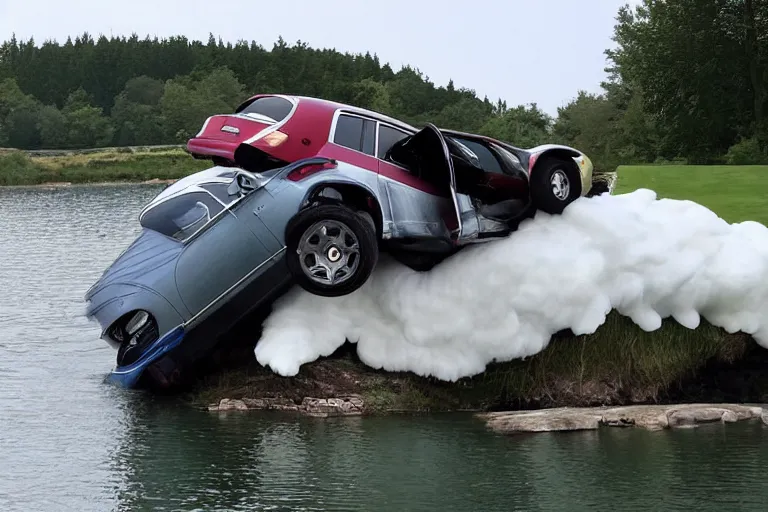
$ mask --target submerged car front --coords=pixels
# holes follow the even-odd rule
[[[211,227],[216,221],[211,215],[212,208],[225,209],[212,192],[227,195],[226,189],[232,183],[235,173],[230,169],[215,167],[186,177],[165,188],[146,205],[139,217],[141,231],[136,238],[114,261],[86,293],[86,316],[98,322],[101,328],[101,338],[117,350],[116,365],[108,379],[126,387],[135,387],[147,367],[155,380],[162,384],[172,380],[175,365],[161,365],[163,356],[180,344],[187,334],[184,324],[193,316],[181,298],[175,272],[179,259],[188,245],[184,243],[205,227]]]
[[[180,343],[184,334],[182,325],[188,313],[179,307],[178,294],[173,276],[173,269],[183,246],[178,242],[152,230],[143,228],[137,238],[112,264],[86,293],[86,316],[97,321],[101,328],[101,338],[117,351],[116,363],[107,380],[128,387],[134,387],[148,366]]]

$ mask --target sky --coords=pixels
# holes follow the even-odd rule
[[[192,0],[132,0],[128,2],[101,0],[0,0],[0,39],[8,40],[14,32],[19,40],[33,38],[39,44],[48,39],[62,41],[88,31],[93,37],[136,34],[163,37],[175,35],[206,41],[211,33],[225,41],[254,40],[269,50],[280,35],[290,44],[299,40],[317,48],[330,48],[355,53],[369,51],[378,55],[382,63],[389,62],[395,71],[407,64],[419,69],[439,87],[453,78],[454,86],[474,89],[479,97],[487,96],[492,101],[502,98],[510,106],[534,103],[552,116],[581,90],[599,92],[606,65],[605,49],[613,47],[612,34],[618,9],[626,3],[635,4],[640,0],[476,0],[469,2],[450,0],[389,0],[385,2],[342,0],[282,0],[278,2],[260,2],[256,0],[227,0],[219,2]]]

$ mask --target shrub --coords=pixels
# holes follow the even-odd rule
[[[748,139],[744,138],[730,148],[725,157],[726,163],[730,165],[755,165],[768,163],[768,153],[761,148],[758,139],[754,137]]]
[[[35,165],[29,157],[24,153],[20,151],[12,151],[4,154],[0,154],[0,186],[41,183],[42,175],[41,169]]]

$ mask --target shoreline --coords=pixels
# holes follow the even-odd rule
[[[671,429],[696,428],[702,425],[716,423],[727,424],[748,421],[760,421],[768,427],[768,404],[740,403],[699,403],[650,404],[619,406],[585,407],[556,407],[532,410],[486,412],[468,409],[446,412],[471,413],[474,418],[485,423],[487,429],[494,433],[506,435],[553,432],[568,432],[609,428],[636,428],[651,431],[659,431]],[[365,400],[359,394],[332,398],[320,398],[306,397],[298,404],[288,399],[273,398],[255,399],[221,399],[219,403],[208,405],[207,411],[221,414],[238,413],[253,411],[273,411],[317,418],[358,417],[374,415],[366,411]],[[388,411],[388,414],[418,414],[418,411]]]
[[[0,152],[0,187],[35,187],[49,189],[76,186],[116,186],[130,184],[159,184],[172,182],[211,166],[211,162],[193,158],[184,149],[163,147],[154,149],[138,148],[131,150],[100,149],[91,151],[69,152],[52,152],[42,155],[18,151]]]
[[[97,187],[119,186],[132,185],[152,185],[171,184],[179,180],[177,179],[154,178],[146,180],[138,180],[134,181],[126,180],[83,182],[47,182],[35,184],[19,185],[0,185],[0,189],[42,188],[64,188],[90,186]]]
[[[694,333],[667,320],[658,333],[644,333],[613,312],[608,318],[606,327],[593,335],[576,337],[567,333],[555,336],[544,351],[528,359],[489,364],[483,373],[453,382],[448,382],[407,372],[391,372],[367,366],[358,359],[354,343],[347,343],[331,355],[303,365],[296,376],[282,377],[255,361],[252,344],[245,341],[259,339],[255,328],[231,333],[231,341],[236,347],[223,344],[185,390],[183,398],[191,408],[209,412],[274,411],[320,417],[466,412],[478,415],[540,411],[628,407],[668,407],[683,404],[768,404],[768,375],[763,371],[768,359],[768,352],[746,334],[730,334],[705,324]]]

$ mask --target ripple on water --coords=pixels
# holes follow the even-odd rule
[[[689,431],[653,433],[629,430],[504,437],[487,432],[482,423],[467,415],[321,420],[266,414],[216,415],[190,410],[172,401],[103,385],[103,377],[114,361],[114,351],[98,339],[98,327],[84,320],[82,294],[137,233],[136,218],[142,205],[162,187],[76,187],[52,190],[28,189],[0,190],[0,401],[0,511],[55,510],[359,510],[363,511],[420,510],[597,510],[621,508],[631,510],[764,510],[768,495],[763,468],[768,456],[768,436],[761,424],[715,425]]]

